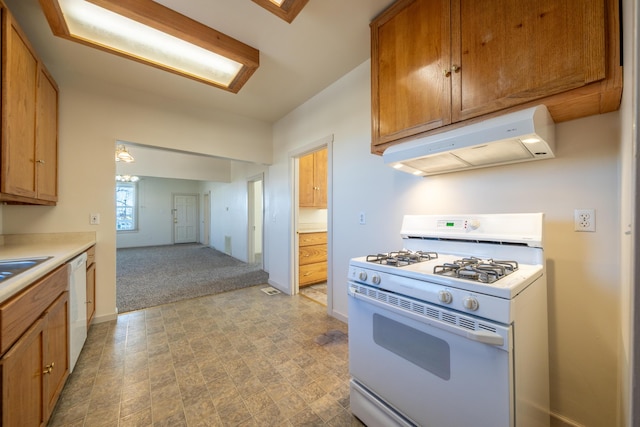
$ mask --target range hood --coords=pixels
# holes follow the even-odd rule
[[[385,150],[382,157],[385,163],[401,171],[420,176],[426,176],[500,165],[553,158],[554,140],[554,123],[545,105],[540,105],[535,107],[507,114],[442,133],[391,146]]]

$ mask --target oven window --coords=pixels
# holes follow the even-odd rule
[[[450,351],[449,344],[443,340],[376,313],[373,317],[373,336],[375,343],[408,361],[424,369],[445,380],[450,380]]]

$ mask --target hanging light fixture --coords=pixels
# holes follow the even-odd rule
[[[129,153],[124,145],[118,145],[116,149],[115,156],[115,161],[117,162],[122,161],[128,163],[134,162],[135,160],[133,156]]]
[[[121,182],[135,182],[139,181],[140,178],[138,176],[124,175],[116,175],[116,181]]]

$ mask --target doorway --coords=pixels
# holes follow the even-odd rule
[[[332,150],[333,134],[292,154],[294,191],[293,198],[294,237],[293,242],[293,294],[299,294],[327,307],[327,312],[332,313],[331,246],[332,242],[331,229],[331,213],[332,194],[331,190]]]
[[[249,263],[257,263],[263,266],[263,226],[264,222],[263,195],[263,174],[250,178],[247,184],[248,202],[248,227],[247,234],[248,238],[247,247],[248,250],[247,259]]]
[[[198,238],[198,195],[194,194],[173,194],[173,207],[172,211],[173,223],[173,235],[175,244],[188,243],[196,243]]]

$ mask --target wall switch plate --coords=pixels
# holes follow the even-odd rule
[[[574,231],[589,232],[596,232],[596,222],[595,209],[574,209]]]
[[[93,225],[99,225],[100,223],[100,214],[95,213],[91,213],[93,214],[90,214],[90,224]]]

